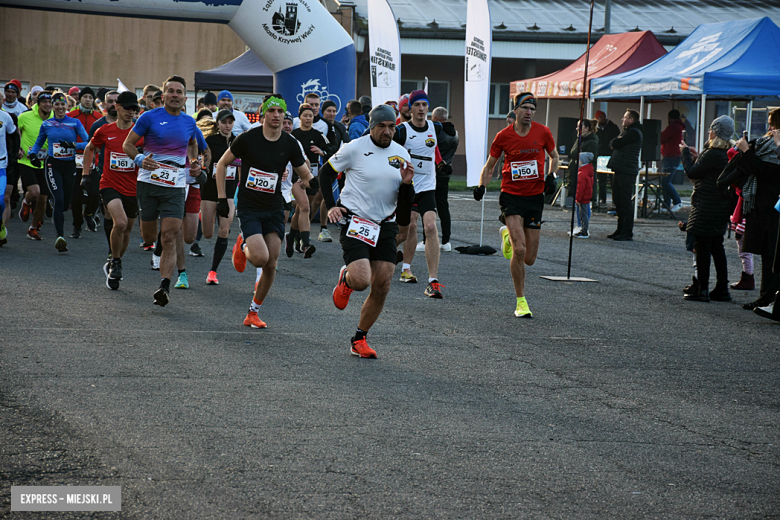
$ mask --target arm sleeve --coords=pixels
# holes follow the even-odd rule
[[[698,159],[694,162],[689,149],[685,148],[682,152],[682,156],[681,156],[685,172],[688,177],[693,180],[705,178],[711,168],[710,150],[705,150],[699,155]]]
[[[396,212],[396,221],[399,226],[409,226],[411,219],[411,214],[415,192],[414,188],[412,183],[408,184],[401,183],[399,189]]]
[[[338,173],[331,164],[330,162],[326,162],[324,166],[320,168],[318,175],[321,188],[324,187],[332,186],[333,180],[337,177]],[[323,189],[321,191],[328,211],[336,205],[332,189]]]

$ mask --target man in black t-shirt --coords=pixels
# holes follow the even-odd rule
[[[232,257],[234,266],[238,272],[243,272],[248,261],[254,266],[263,269],[248,313],[243,323],[254,328],[265,328],[266,324],[256,315],[273,283],[282,239],[285,231],[284,212],[284,199],[281,192],[282,177],[285,173],[288,161],[306,188],[316,188],[318,184],[307,167],[300,147],[295,138],[281,130],[287,103],[278,94],[268,98],[263,104],[264,125],[249,130],[238,136],[218,162],[216,175],[218,198],[217,211],[220,216],[227,218],[229,211],[225,187],[226,167],[237,159],[241,158],[241,173],[238,185],[238,201],[236,212],[241,232],[233,249]]]

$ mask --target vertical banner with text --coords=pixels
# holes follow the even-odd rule
[[[478,186],[482,167],[487,159],[488,122],[490,88],[492,33],[488,0],[468,0],[466,34],[464,102],[464,119],[466,143],[467,186]]]
[[[397,24],[392,9],[387,0],[368,0],[369,46],[370,58],[371,92],[372,103],[376,105],[392,100],[396,100],[400,97],[401,71],[400,36]]]

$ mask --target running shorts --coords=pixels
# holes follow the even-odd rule
[[[185,188],[175,188],[159,186],[144,182],[137,182],[137,199],[141,221],[152,221],[161,218],[171,218],[182,219],[185,212]]]
[[[501,192],[499,198],[499,204],[504,220],[507,216],[518,215],[523,219],[523,224],[524,228],[535,229],[540,229],[542,221],[542,215],[544,203],[544,194],[540,194],[531,196],[522,196]]]
[[[101,200],[105,208],[108,204],[108,203],[116,199],[120,199],[125,213],[128,219],[135,219],[138,214],[138,203],[136,197],[125,196],[113,188],[104,188],[100,190]]]
[[[430,211],[436,212],[435,190],[429,190],[415,194],[412,207],[412,211],[416,212],[421,215],[423,215]]]
[[[264,236],[271,233],[276,232],[283,241],[285,233],[284,211],[282,209],[266,211],[249,211],[237,209],[236,216],[239,221],[239,227],[245,240],[252,235],[261,234]]]
[[[395,265],[397,254],[396,236],[399,230],[397,222],[385,222],[381,224],[376,246],[372,247],[365,243],[357,239],[347,236],[348,225],[343,225],[341,229],[340,242],[342,247],[344,264],[348,266],[351,263],[357,260],[364,259],[371,261],[382,261],[389,262]]]
[[[190,213],[200,213],[201,190],[196,187],[190,186],[187,191],[187,195],[185,203],[185,214]]]

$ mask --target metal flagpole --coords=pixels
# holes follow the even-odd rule
[[[481,215],[480,236],[480,243],[479,241],[480,248],[483,244],[483,239],[484,217],[484,210],[485,204],[484,195],[482,199],[481,211]]]
[[[590,14],[586,55],[583,83],[582,96],[580,104],[580,112],[578,130],[578,152],[581,151],[583,124],[582,123],[587,102],[588,86],[588,76],[589,54],[591,46],[591,38],[593,14],[595,0],[591,0],[590,5]],[[573,233],[576,202],[576,193],[574,193],[569,236],[569,244],[567,273],[567,277],[547,276],[540,276],[545,279],[553,281],[568,281],[591,282],[596,282],[596,280],[579,277],[571,278],[571,272],[572,256],[574,232]],[[571,175],[572,162],[566,172]],[[579,166],[579,160],[577,160],[575,165]],[[596,169],[594,166],[594,175],[596,175]],[[576,170],[573,174],[577,174]]]

